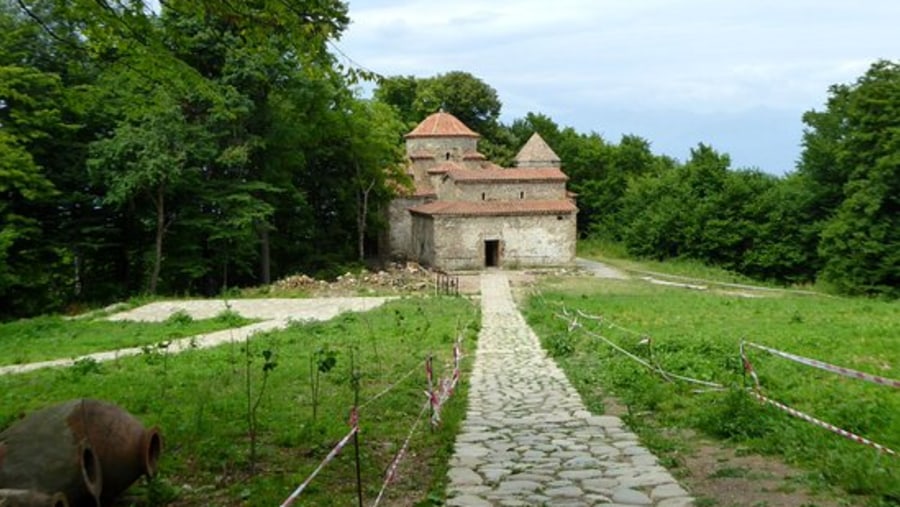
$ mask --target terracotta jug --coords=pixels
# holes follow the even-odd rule
[[[0,489],[0,506],[7,507],[69,507],[69,503],[63,493],[58,493],[51,495],[31,490],[9,489]]]
[[[85,436],[72,431],[69,422],[75,402],[67,402],[34,412],[0,433],[0,488],[33,490],[42,493],[61,492],[75,506],[98,506],[102,485],[102,473],[97,456]]]
[[[98,400],[79,399],[69,401],[34,412],[0,433],[0,488],[28,489],[44,493],[61,491],[73,506],[112,505],[114,499],[142,476],[152,477],[156,472],[162,445],[158,429],[145,429],[140,421],[119,406]]]

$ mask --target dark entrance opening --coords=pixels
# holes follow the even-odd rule
[[[485,267],[495,267],[499,266],[500,248],[500,244],[499,240],[485,240],[484,244],[485,246]]]

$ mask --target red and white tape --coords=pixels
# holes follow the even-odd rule
[[[754,382],[754,387],[758,394],[761,390],[759,378],[748,357],[745,350],[745,342],[741,341],[739,345],[740,355],[742,363],[745,373],[749,374]]]
[[[894,457],[898,457],[898,453],[891,449],[861,436],[816,418],[765,396],[761,392],[760,380],[746,354],[744,345],[755,345],[748,342],[740,342],[740,353],[742,362],[745,370],[751,377],[754,382],[754,389],[749,393],[754,397],[761,401],[769,404],[793,416],[811,423],[855,442],[870,446],[878,450]]]
[[[394,481],[400,463],[407,451],[411,440],[416,430],[420,423],[425,412],[430,407],[427,401],[423,406],[417,418],[411,427],[409,432],[401,448],[392,461],[387,471],[381,488],[371,507],[377,507],[383,498],[389,484]]]
[[[438,426],[441,421],[440,415],[443,404],[451,397],[461,377],[460,364],[462,357],[461,343],[459,337],[454,344],[453,353],[453,368],[450,378],[440,378],[437,383],[437,390],[435,390],[432,375],[433,375],[430,358],[427,366],[428,386],[426,393],[432,410],[431,421],[432,426]]]
[[[749,346],[762,350],[774,355],[805,365],[838,374],[846,377],[858,379],[881,385],[900,389],[900,380],[896,380],[866,373],[843,367],[834,365],[821,361],[800,356],[768,347],[750,342],[744,342]]]
[[[442,378],[439,383],[439,389],[432,397],[432,415],[431,422],[434,427],[441,423],[440,415],[443,404],[445,404],[453,394],[459,378],[459,371],[454,371],[453,375],[449,378]]]
[[[359,430],[358,422],[354,414],[353,418],[354,422],[352,427],[348,434],[344,436],[310,475],[307,479],[303,481],[293,493],[282,503],[280,507],[287,507],[293,504],[294,502],[311,482],[326,465],[333,460],[342,449],[348,444],[350,440]]]
[[[577,310],[578,315],[584,318],[595,321],[608,326],[628,333],[637,336],[642,337],[646,336],[644,334],[626,327],[620,325],[602,316],[598,315],[594,315],[588,314],[580,310]]]
[[[751,395],[762,401],[782,410],[793,416],[806,421],[861,444],[867,445],[894,457],[900,456],[896,451],[858,435],[821,420],[788,406],[774,400],[768,398],[757,392],[751,392]]]
[[[365,408],[379,399],[397,387],[408,378],[421,368],[421,362],[418,363],[399,379],[365,402],[359,405],[358,409],[361,410]]]
[[[562,315],[555,314],[556,317],[568,322],[569,333],[576,329],[580,329],[588,335],[602,341],[614,349],[645,367],[660,374],[665,377],[669,377],[691,383],[702,385],[716,389],[722,389],[725,387],[715,382],[707,381],[684,376],[668,372],[657,366],[631,353],[604,336],[586,329],[575,317],[571,320]]]

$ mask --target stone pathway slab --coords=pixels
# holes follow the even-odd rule
[[[626,428],[619,417],[591,415],[564,374],[542,349],[538,339],[515,306],[507,277],[501,273],[486,273],[481,278],[482,321],[469,393],[469,406],[450,463],[448,505],[463,507],[529,505],[563,506],[638,505],[692,505],[693,500]]]

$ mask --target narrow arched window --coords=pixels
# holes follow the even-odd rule
[[[450,158],[450,153],[448,152],[446,152],[445,156],[445,160],[449,160]]]

